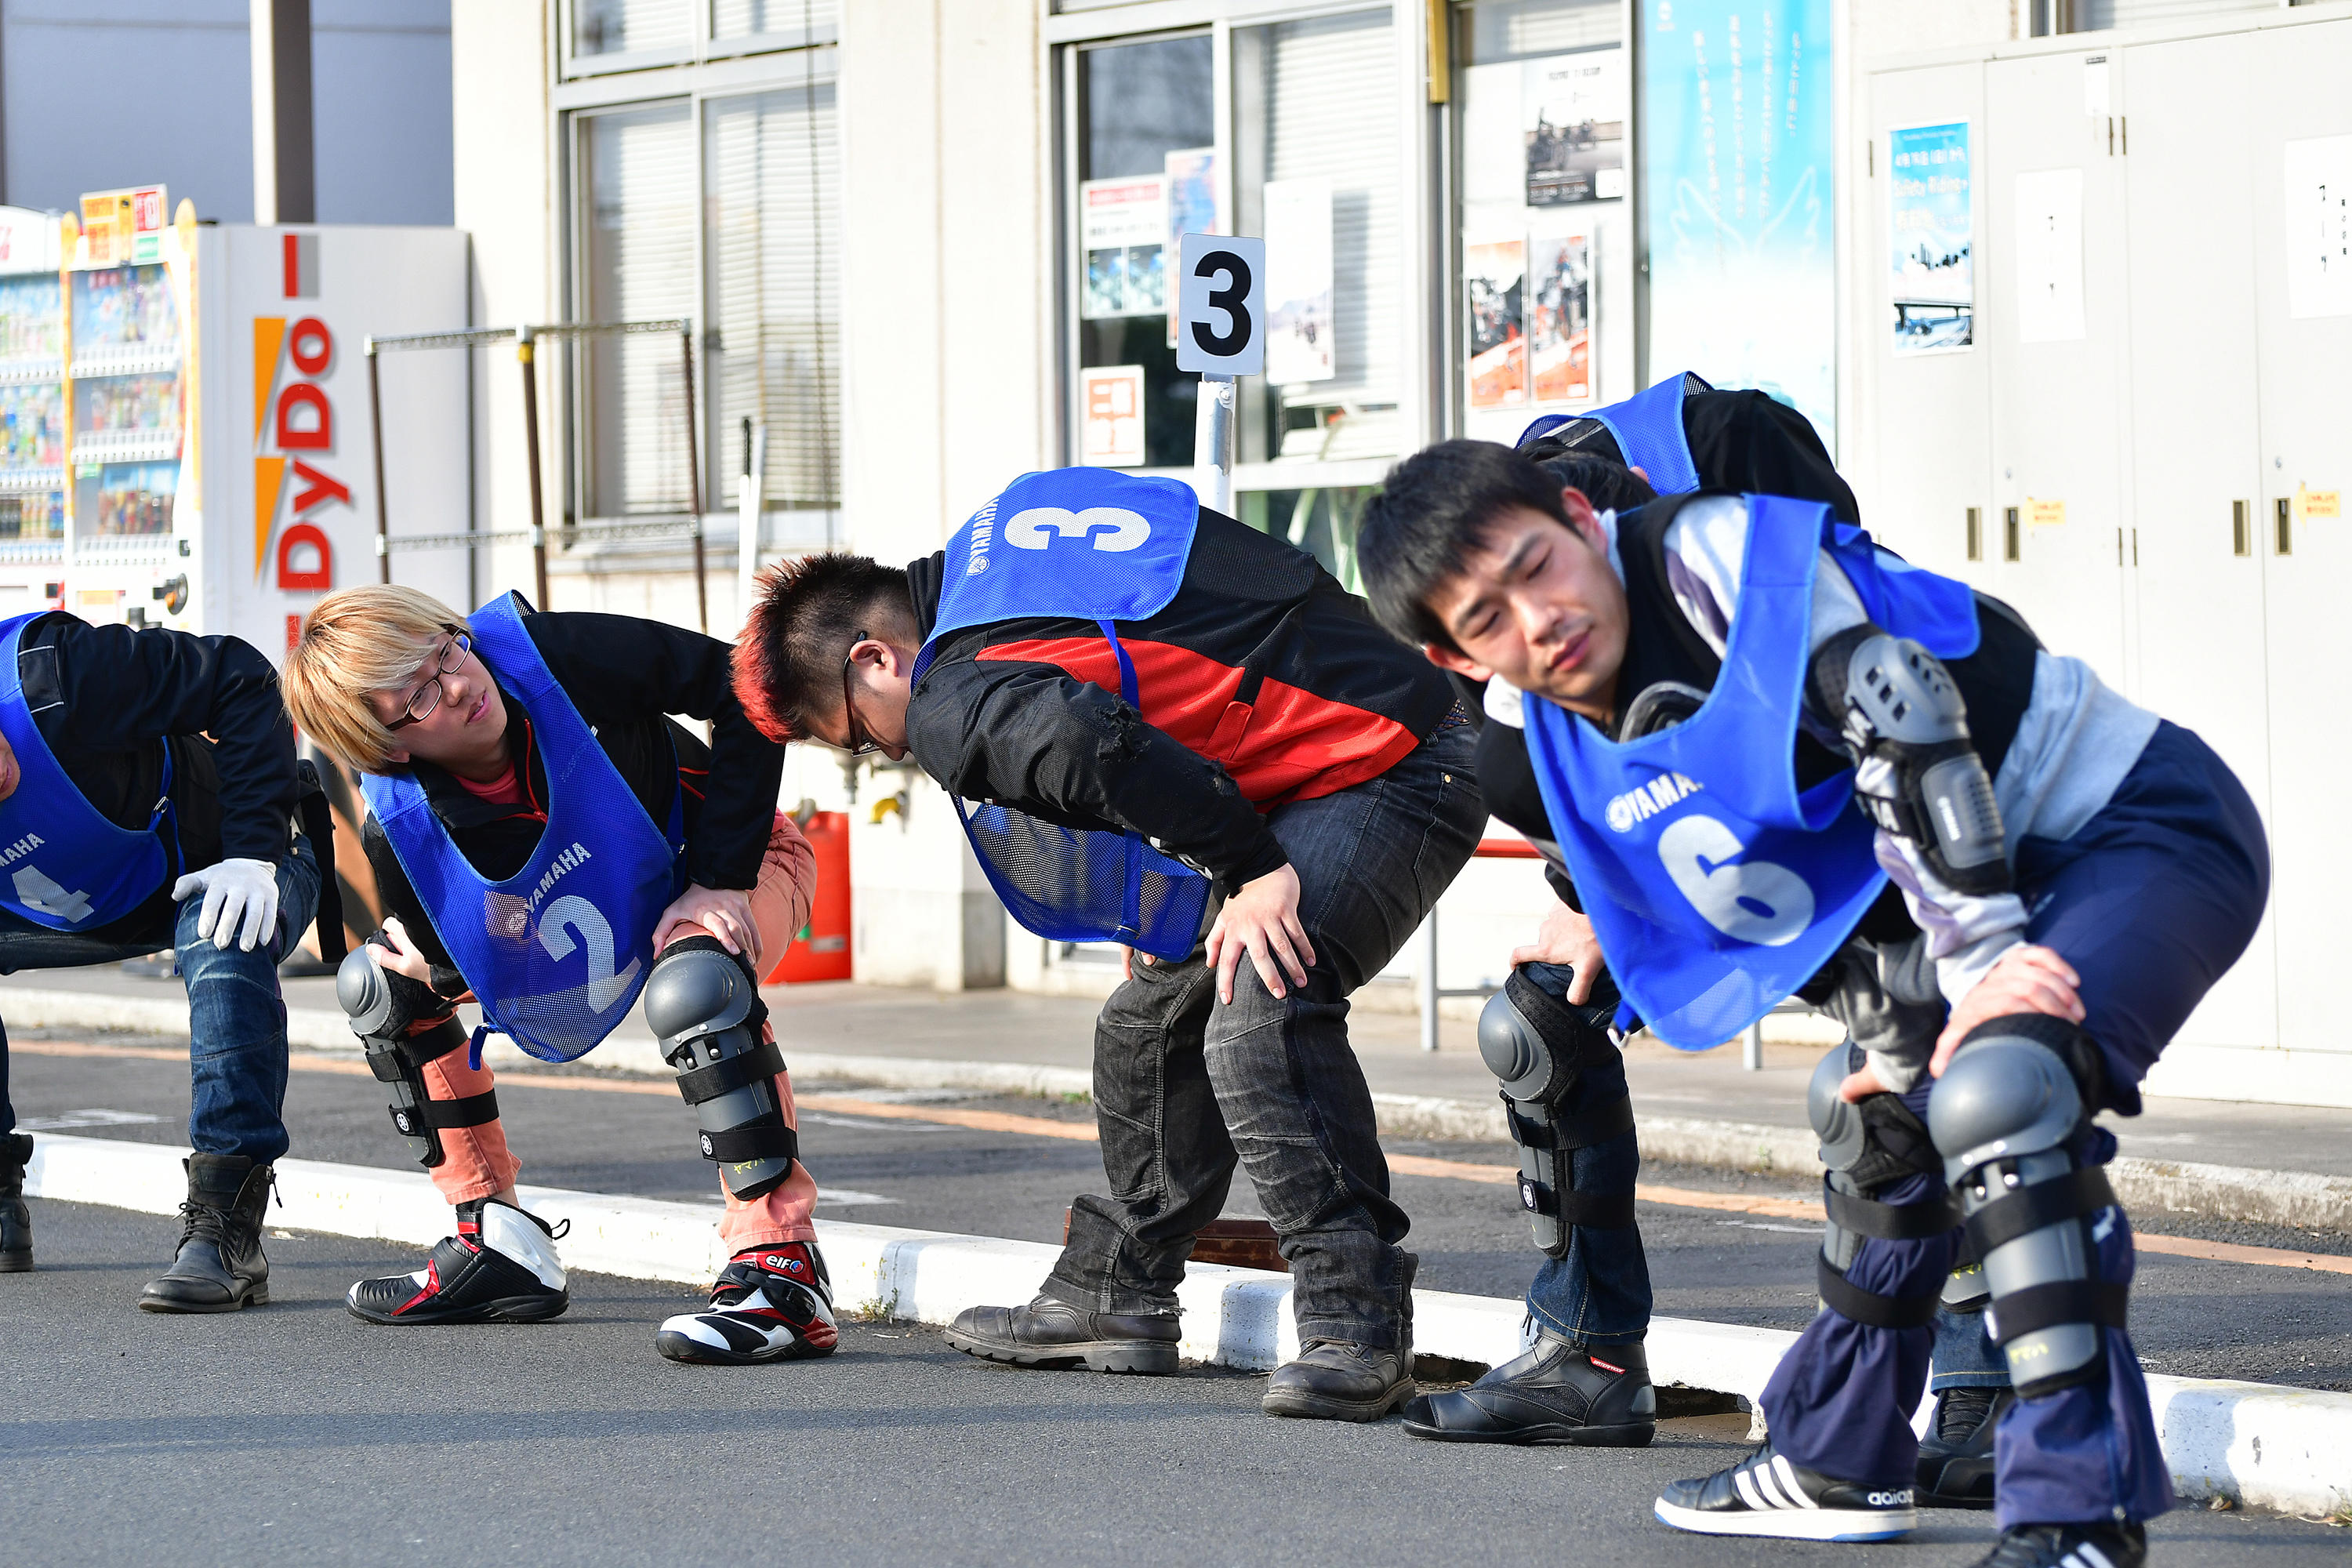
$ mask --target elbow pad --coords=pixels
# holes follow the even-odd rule
[[[2011,886],[2004,832],[1993,786],[1969,735],[1965,700],[1943,663],[1916,641],[1893,636],[1866,623],[1832,636],[1813,654],[1807,704],[1815,718],[1837,729],[1856,766],[1876,760],[1886,767],[1864,770],[1855,798],[1879,828],[1916,846],[1937,878],[1959,893],[1980,897],[2006,891]]]

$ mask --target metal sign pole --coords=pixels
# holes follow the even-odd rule
[[[690,322],[682,322],[679,330],[683,358],[686,447],[689,489],[690,528],[700,630],[707,636],[709,632],[703,515],[697,432],[693,339]]]
[[[550,602],[543,506],[533,329],[527,324],[518,330],[518,356],[521,372],[531,524],[530,532],[534,556],[536,607],[542,611],[550,608]]]
[[[392,583],[388,526],[388,506],[385,487],[378,353],[374,337],[366,337],[363,347],[367,368],[371,419],[371,430],[378,519],[375,547],[379,561],[381,584]]]
[[[1229,514],[1232,510],[1232,472],[1234,451],[1236,383],[1232,375],[1205,374],[1201,377],[1196,415],[1196,474],[1194,487],[1205,507]]]
[[[739,525],[739,626],[746,624],[756,595],[761,508],[763,503],[765,426],[747,416],[742,419],[743,463],[739,492],[740,521]]]

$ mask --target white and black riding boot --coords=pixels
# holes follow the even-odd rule
[[[664,1357],[679,1362],[740,1365],[830,1356],[839,1342],[827,1271],[815,1243],[793,1242],[747,1250],[732,1258],[717,1278],[707,1310],[671,1317],[658,1330],[656,1347]]]
[[[366,1321],[392,1324],[536,1322],[559,1317],[569,1306],[568,1277],[552,1243],[569,1230],[569,1220],[555,1227],[523,1210],[494,1199],[479,1199],[457,1205],[457,1232],[436,1245],[424,1270],[360,1281],[347,1294],[347,1310]]]

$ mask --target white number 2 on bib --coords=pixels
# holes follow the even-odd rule
[[[1694,811],[1667,826],[1659,834],[1655,847],[1663,867],[1696,911],[1715,928],[1740,942],[1779,947],[1795,940],[1811,923],[1816,901],[1804,879],[1787,867],[1759,859],[1737,860],[1747,849],[1726,823],[1712,816]]]

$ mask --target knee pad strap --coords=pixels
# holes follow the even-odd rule
[[[786,1068],[777,1045],[761,1037],[767,1014],[747,964],[714,939],[698,935],[673,944],[657,959],[645,992],[645,1007],[663,1057],[677,1070],[680,1097],[697,1110],[700,1153],[723,1167],[729,1188],[739,1199],[755,1199],[788,1180],[798,1156],[797,1135],[785,1121],[772,1079]]]
[[[683,1101],[696,1105],[753,1083],[765,1082],[786,1069],[779,1047],[772,1040],[765,1041],[752,1050],[721,1059],[707,1067],[680,1070],[676,1082]]]
[[[1919,1296],[1891,1296],[1870,1291],[1851,1283],[1844,1272],[1833,1266],[1826,1256],[1817,1256],[1817,1292],[1826,1306],[1846,1319],[1867,1326],[1897,1330],[1922,1328],[1932,1321],[1941,1305],[1941,1287]]]
[[[452,1100],[436,1100],[430,1096],[422,1070],[425,1065],[467,1047],[467,1032],[452,1017],[418,1035],[393,1040],[372,1035],[362,1037],[365,1059],[373,1076],[387,1086],[391,1121],[422,1166],[430,1171],[446,1159],[439,1134],[443,1130],[483,1125],[499,1118],[494,1089]]]
[[[1551,1258],[1566,1257],[1574,1227],[1621,1229],[1635,1225],[1633,1194],[1580,1193],[1573,1184],[1574,1152],[1607,1143],[1633,1131],[1634,1121],[1628,1094],[1569,1113],[1560,1109],[1587,1070],[1617,1063],[1618,1051],[1607,1034],[1587,1012],[1559,1001],[1514,969],[1502,992],[1488,1000],[1479,1023],[1478,1038],[1482,1058],[1498,1078],[1508,1135],[1519,1149],[1517,1192],[1538,1246]]]
[[[1945,1234],[1959,1223],[1958,1210],[1948,1192],[1913,1204],[1895,1205],[1844,1193],[1825,1183],[1823,1195],[1825,1212],[1830,1222],[1840,1229],[1863,1236],[1891,1240],[1927,1239]]]

